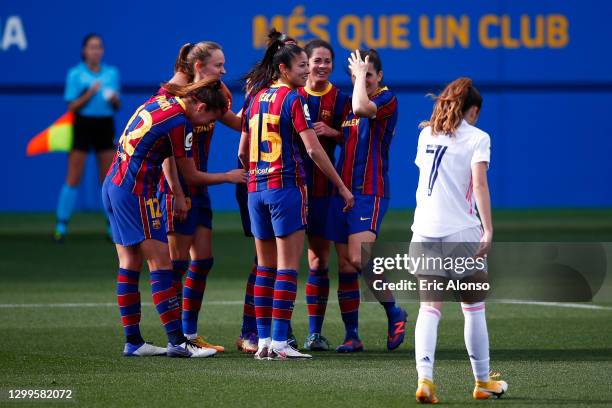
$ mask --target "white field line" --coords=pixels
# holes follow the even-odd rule
[[[89,308],[112,307],[117,307],[116,302],[103,302],[101,303],[26,303],[22,304],[14,303],[0,303],[0,309],[40,308]],[[612,307],[596,305],[584,303],[543,302],[542,302],[506,299],[493,301],[490,303],[497,303],[523,305],[528,305],[565,308],[579,309],[612,311]],[[204,305],[239,305],[244,304],[242,300],[216,300],[212,301],[204,301]],[[143,302],[142,306],[152,306],[151,302]],[[331,300],[327,303],[332,304],[337,303],[337,301]],[[305,304],[305,301],[296,301],[297,304]]]

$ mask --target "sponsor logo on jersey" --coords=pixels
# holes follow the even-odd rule
[[[321,120],[324,121],[330,121],[332,117],[332,113],[330,110],[326,110],[324,108],[321,112]]]
[[[192,146],[193,138],[193,132],[189,132],[186,136],[184,146],[186,150],[190,150]]]
[[[304,111],[306,119],[310,121],[311,119],[310,113],[309,112],[308,105],[305,103],[303,106]]]
[[[259,169],[255,169],[249,170],[249,174],[254,175],[263,175],[272,173],[275,171],[275,167],[268,167],[270,168]]]

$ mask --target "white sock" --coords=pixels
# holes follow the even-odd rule
[[[271,342],[271,338],[269,337],[265,338],[259,338],[258,341],[258,348],[269,347]]]
[[[276,341],[272,340],[270,348],[277,350],[281,350],[287,347],[287,341]]]
[[[436,308],[428,306],[421,306],[416,323],[415,332],[415,352],[416,366],[419,379],[424,379],[433,380],[433,370],[437,337],[438,324],[441,317],[441,312]]]
[[[185,337],[189,340],[193,340],[197,338],[198,336],[198,334],[197,333],[191,334],[186,334],[185,332]]]
[[[477,381],[489,381],[489,343],[484,301],[472,304],[464,303],[461,304],[464,316],[464,337],[474,376]]]

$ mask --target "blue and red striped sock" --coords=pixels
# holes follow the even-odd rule
[[[120,310],[121,318],[126,338],[126,342],[137,345],[144,342],[140,332],[139,325],[141,317],[141,300],[138,288],[139,278],[140,272],[119,268],[117,278],[117,286],[116,290],[117,296],[117,300]]]
[[[183,279],[189,266],[189,260],[172,260],[173,273],[172,277],[173,285],[177,294],[177,299],[180,307],[182,307],[183,285]]]
[[[288,332],[295,301],[297,288],[297,271],[288,269],[278,269],[274,289],[274,295],[272,317],[272,340],[278,342],[286,341],[288,337]]]
[[[153,301],[162,323],[163,324],[169,340],[174,345],[183,343],[185,339],[182,333],[180,321],[180,310],[177,299],[175,290],[172,284],[172,270],[157,270],[151,272],[151,288],[153,297]]]
[[[358,339],[358,312],[360,303],[359,280],[359,276],[357,272],[340,272],[339,277],[338,298],[343,322],[345,326],[346,334],[345,340]]]
[[[254,288],[254,300],[256,319],[257,330],[259,339],[271,338],[271,328],[274,292],[275,281],[277,272],[275,268],[270,268],[261,266],[257,266],[255,283]]]
[[[255,312],[254,293],[254,289],[257,273],[257,265],[254,263],[248,278],[246,287],[243,311],[243,320],[241,332],[243,337],[251,333],[257,333],[257,325]]]
[[[213,258],[206,258],[208,259],[196,260],[191,261],[183,290],[183,298],[182,325],[185,335],[188,336],[197,334],[198,317],[206,286],[207,276],[213,265]]]
[[[306,296],[307,308],[309,319],[309,334],[317,333],[321,334],[329,293],[329,283],[328,268],[317,270],[310,269],[306,287]]]

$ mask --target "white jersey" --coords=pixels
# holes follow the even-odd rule
[[[444,237],[465,229],[482,225],[475,210],[472,182],[472,164],[480,162],[490,162],[490,139],[489,135],[463,120],[453,136],[443,135],[432,136],[430,125],[420,132],[415,162],[420,172],[416,198],[417,205],[414,216],[412,231],[424,237]]]

